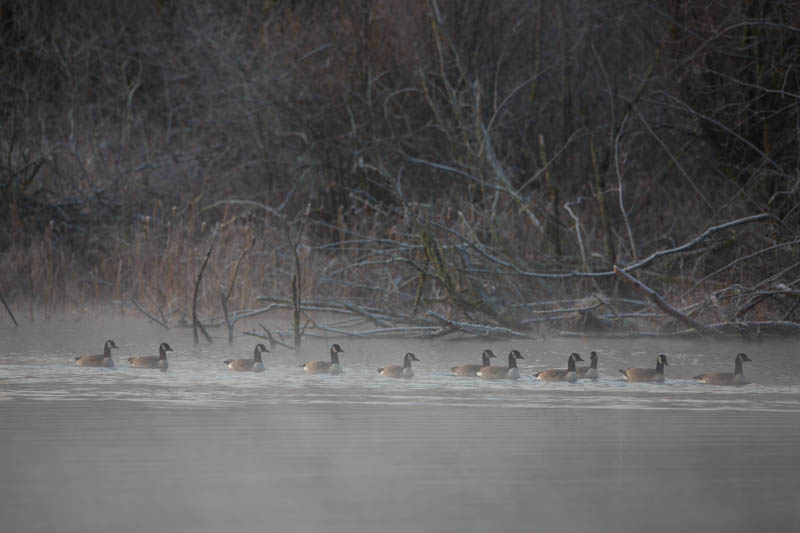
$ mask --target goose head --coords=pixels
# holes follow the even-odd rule
[[[254,360],[257,361],[261,361],[261,353],[263,352],[267,352],[268,354],[269,350],[265,347],[265,345],[261,343],[259,343],[255,346],[254,351]]]

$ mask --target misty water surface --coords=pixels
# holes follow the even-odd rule
[[[55,319],[3,328],[0,343],[0,463],[3,474],[0,509],[7,531],[407,531],[637,531],[743,531],[800,528],[800,438],[800,380],[794,342],[714,343],[656,340],[551,339],[510,342],[335,339],[346,350],[341,359],[346,372],[338,376],[304,376],[299,361],[328,358],[329,340],[306,341],[301,357],[281,347],[264,356],[267,371],[261,374],[232,373],[221,362],[228,357],[251,357],[256,338],[240,336],[232,347],[223,339],[194,348],[189,329],[166,330],[131,317],[92,320]],[[522,351],[521,380],[490,382],[448,375],[453,364],[478,361],[485,347],[491,347],[503,361],[511,347]],[[536,370],[564,366],[571,350],[586,356],[591,349],[599,352],[601,379],[573,384],[541,384],[531,377]],[[734,354],[745,350],[753,360],[744,371],[754,383],[739,389],[698,385],[690,377],[705,371],[732,371]],[[652,367],[659,352],[668,353],[667,384],[624,384],[615,369],[634,365]],[[171,343],[168,372],[126,368],[129,355],[156,354],[159,342]],[[114,369],[79,368],[73,362],[76,355],[99,353],[106,338],[117,341]],[[407,350],[418,354],[413,380],[392,380],[378,376],[377,367],[399,363]]]

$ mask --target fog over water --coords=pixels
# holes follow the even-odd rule
[[[279,346],[264,356],[265,373],[232,373],[221,362],[230,357],[250,357],[257,339],[240,335],[232,347],[222,338],[194,348],[190,329],[164,329],[134,318],[109,317],[96,320],[53,319],[14,327],[0,324],[0,509],[5,531],[576,531],[708,531],[799,530],[800,519],[800,376],[795,341],[704,343],[658,339],[557,339],[504,342],[331,339],[306,340],[302,356]],[[483,348],[494,349],[501,365],[512,347],[522,352],[520,381],[484,381],[450,376],[453,364],[478,363]],[[600,353],[600,379],[573,384],[541,383],[532,378],[535,371],[564,366],[572,350],[587,357],[590,350]],[[753,384],[737,388],[697,385],[690,377],[708,371],[733,371],[733,357],[741,350],[753,359],[743,369]],[[665,385],[621,381],[617,369],[631,366],[652,367],[661,352],[668,355]],[[311,359],[327,359],[329,342],[341,343],[343,375],[305,376],[298,363]],[[129,369],[127,356],[156,353],[159,342],[170,342],[169,371]],[[100,352],[107,337],[116,340],[115,368],[80,368],[73,357]],[[420,357],[410,381],[379,377],[376,368],[399,363],[408,350]]]

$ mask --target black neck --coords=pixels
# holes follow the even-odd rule
[[[482,356],[482,362],[484,367],[489,366],[490,366],[490,358],[484,353]]]
[[[166,358],[166,351],[163,346],[160,346],[159,349],[159,359],[165,360]]]
[[[657,374],[659,373],[663,374],[664,372],[664,365],[660,358],[659,360],[658,358],[655,370]]]
[[[576,365],[574,357],[571,355],[568,360],[568,371],[573,372],[576,370]]]
[[[590,368],[595,369],[597,369],[598,359],[597,357],[591,359]]]
[[[735,360],[735,374],[743,374],[743,363],[741,358],[737,356]]]
[[[257,345],[254,350],[254,361],[257,362],[262,362],[261,353],[260,349]]]
[[[332,347],[330,352],[331,358],[331,363],[334,364],[339,364],[339,361],[338,352],[333,348]]]
[[[509,368],[517,368],[517,363],[516,358],[514,354],[509,354]]]
[[[410,368],[411,366],[411,360],[409,355],[406,355],[404,358],[404,368]]]
[[[104,346],[104,354],[103,352],[104,357],[111,357],[111,347],[109,343],[107,341]]]

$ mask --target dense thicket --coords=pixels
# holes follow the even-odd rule
[[[764,212],[770,219],[725,230],[683,252],[646,265],[640,275],[684,305],[730,296],[732,284],[746,292],[781,283],[790,293],[726,311],[733,320],[757,311],[794,319],[800,164],[800,1],[651,1],[395,0],[74,2],[70,0],[0,1],[0,238],[3,290],[13,298],[56,306],[109,298],[146,298],[172,311],[186,311],[192,277],[208,245],[216,245],[210,276],[224,286],[240,253],[256,237],[257,245],[245,264],[237,305],[249,307],[256,292],[285,293],[299,266],[305,298],[337,297],[395,305],[406,309],[435,308],[484,322],[521,327],[538,301],[594,294],[602,298],[621,295],[611,266],[633,264],[659,250],[674,248],[713,225]],[[216,288],[203,299],[207,308],[217,305]],[[716,303],[694,308],[720,315]]]

